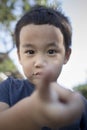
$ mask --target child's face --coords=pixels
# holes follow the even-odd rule
[[[26,76],[32,83],[37,82],[41,79],[41,77],[43,74],[47,69],[47,67],[51,68],[51,70],[53,71],[54,77],[53,75],[54,79],[52,80],[56,81],[61,71],[63,64],[65,64],[67,61],[69,57],[69,53],[67,52],[65,53],[64,41],[63,36],[61,32],[57,27],[50,25],[45,24],[43,25],[36,25],[30,24],[26,26],[25,26],[21,29],[20,36],[20,45],[18,54],[20,62],[23,68],[24,72]]]

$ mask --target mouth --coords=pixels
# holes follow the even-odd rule
[[[35,72],[37,73],[33,73],[33,77],[36,78],[40,78],[44,75],[43,74],[42,72]]]

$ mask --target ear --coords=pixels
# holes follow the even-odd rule
[[[65,65],[68,61],[70,57],[72,49],[71,51],[71,48],[70,48],[65,52],[65,56],[64,63]]]

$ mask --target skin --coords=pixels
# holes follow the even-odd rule
[[[5,103],[0,103],[0,130],[20,130],[18,129],[27,130],[40,130],[43,126],[47,126],[52,128],[65,126],[70,124],[74,121],[80,118],[83,111],[83,102],[81,98],[80,94],[72,92],[72,91],[65,89],[59,85],[56,81],[59,76],[61,71],[64,64],[66,64],[69,59],[70,53],[71,53],[71,49],[69,49],[66,53],[65,50],[63,35],[59,29],[51,25],[35,25],[31,24],[26,26],[25,26],[21,29],[20,34],[20,43],[18,51],[18,54],[19,60],[23,68],[25,74],[29,81],[33,83],[35,86],[35,90],[32,95],[20,101],[16,104],[13,107],[9,108],[9,105]]]
[[[23,68],[25,74],[28,79],[33,83],[38,82],[38,80],[42,80],[39,78],[43,75],[44,71],[47,71],[48,67],[47,69],[48,65],[52,70],[53,68],[53,76],[54,74],[53,80],[56,81],[60,74],[63,64],[66,64],[69,58],[71,52],[70,48],[67,52],[65,52],[64,41],[63,36],[59,29],[51,25],[35,25],[31,24],[23,27],[20,33],[20,47],[18,52],[19,58],[19,60]]]

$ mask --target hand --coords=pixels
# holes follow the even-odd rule
[[[51,70],[50,68],[45,71],[44,70],[44,74],[42,78],[36,85],[36,91],[34,93],[34,98],[36,101],[36,103],[34,104],[39,114],[38,116],[40,120],[38,121],[40,122],[42,126],[56,127],[60,127],[71,124],[73,122],[79,118],[80,118],[81,114],[82,114],[83,110],[84,107],[83,102],[79,93],[73,92],[58,85],[56,81],[54,81],[54,74],[51,67]]]

